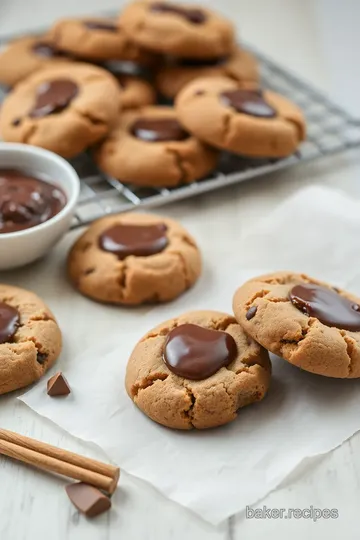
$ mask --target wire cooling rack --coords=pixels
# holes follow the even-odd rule
[[[261,70],[263,86],[287,96],[301,107],[307,121],[308,134],[307,139],[292,156],[278,160],[245,158],[222,152],[218,168],[208,177],[200,181],[170,189],[162,188],[142,188],[122,183],[117,179],[109,177],[97,169],[89,154],[85,153],[71,161],[81,179],[81,192],[73,224],[73,228],[88,224],[94,220],[109,214],[156,206],[191,197],[260,176],[271,172],[316,159],[323,156],[334,154],[353,147],[360,146],[360,120],[352,118],[349,114],[308,84],[275,63],[259,52],[247,47],[258,58]],[[0,102],[5,93],[0,88]],[[5,42],[4,38],[0,43],[0,47]]]

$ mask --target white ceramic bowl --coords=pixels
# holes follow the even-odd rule
[[[69,229],[74,213],[80,190],[80,182],[77,173],[68,162],[50,151],[24,144],[0,143],[0,169],[15,169],[58,186],[63,190],[67,198],[67,204],[59,213],[49,220],[34,227],[17,232],[0,234],[0,271],[25,265],[47,254],[54,245]]]

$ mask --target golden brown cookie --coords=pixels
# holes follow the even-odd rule
[[[156,91],[147,80],[137,76],[124,74],[115,75],[121,89],[120,104],[121,102],[121,110],[135,109],[156,103]]]
[[[0,395],[26,386],[38,380],[53,364],[60,354],[62,346],[61,333],[53,315],[47,306],[33,293],[10,285],[0,284]]]
[[[98,220],[80,237],[71,250],[68,259],[68,273],[75,287],[83,294],[95,300],[108,303],[133,305],[169,301],[177,297],[194,284],[201,273],[201,258],[199,250],[194,240],[180,224],[170,219],[154,215],[130,213],[111,216]]]
[[[168,427],[178,429],[203,429],[223,425],[235,419],[240,408],[263,399],[269,387],[271,375],[271,366],[267,351],[247,336],[241,327],[232,316],[214,311],[197,311],[188,313],[159,325],[144,336],[136,346],[128,362],[125,385],[129,396],[142,411],[153,420]]]
[[[347,292],[311,278],[307,275],[288,272],[278,272],[250,280],[237,290],[233,302],[233,307],[236,318],[246,331],[264,347],[300,368],[324,376],[340,378],[360,378],[360,299]]]
[[[145,50],[134,43],[125,33],[119,24],[114,19],[96,18],[85,18],[83,19],[63,19],[55,23],[53,27],[49,30],[48,36],[59,48],[66,51],[79,58],[92,61],[121,60],[135,62],[143,65],[147,65],[153,63],[155,56],[150,52]]]
[[[68,158],[73,157],[106,135],[118,114],[120,103],[120,90],[116,80],[106,71],[98,67],[86,64],[74,63],[44,69],[23,81],[6,97],[0,111],[0,132],[5,141],[26,143],[45,148]]]
[[[293,103],[283,96],[267,90],[262,91],[256,88],[252,90],[242,88],[234,81],[228,78],[205,78],[195,80],[187,85],[178,95],[176,99],[176,109],[180,120],[186,129],[202,140],[219,148],[240,154],[258,157],[271,157],[276,158],[285,157],[295,152],[301,141],[305,139],[306,126],[304,117],[300,109]]]
[[[25,37],[10,43],[4,50],[0,52],[0,84],[11,87],[40,69],[46,67],[59,65],[65,62],[71,61],[71,58],[63,51],[54,46],[47,37],[43,36],[37,37]]]
[[[99,167],[109,175],[122,181],[142,186],[159,187],[170,187],[191,182],[203,177],[213,170],[217,162],[218,152],[212,149],[184,131],[178,122],[175,110],[171,107],[155,106],[150,106],[121,114],[115,127],[96,152],[95,159]]]
[[[203,59],[169,59],[168,63],[161,67],[156,76],[156,85],[159,92],[168,99],[174,98],[182,88],[196,78],[227,76],[245,87],[249,85],[252,87],[259,82],[259,72],[257,60],[251,53],[237,46],[229,56],[209,60]]]
[[[151,0],[138,0],[129,4],[120,15],[119,21],[125,33],[139,45],[154,51],[181,57],[198,58],[215,58],[230,54],[234,46],[234,28],[231,22],[204,7]]]

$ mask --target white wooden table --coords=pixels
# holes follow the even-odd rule
[[[121,477],[121,487],[115,494],[113,511],[92,521],[78,515],[67,499],[63,488],[65,482],[4,459],[0,459],[0,540],[113,540],[117,539],[192,540],[227,540],[269,538],[301,540],[305,537],[320,539],[338,540],[341,535],[348,540],[359,539],[358,525],[360,485],[360,436],[356,436],[330,454],[303,465],[277,490],[260,503],[272,508],[339,508],[339,519],[314,522],[307,520],[245,520],[243,516],[235,516],[216,529],[187,511],[165,499],[149,486],[125,474]],[[344,157],[332,158],[321,163],[286,172],[203,197],[199,200],[179,203],[165,209],[166,213],[178,219],[197,213],[203,246],[210,256],[211,245],[206,243],[207,223],[216,221],[216,240],[223,242],[226,254],[219,207],[227,220],[238,219],[256,219],[276,206],[284,197],[310,182],[335,186],[360,200],[360,162],[355,151]],[[222,8],[237,21],[246,40],[257,45],[274,57],[325,89],[330,78],[311,0],[223,0]],[[0,275],[2,281],[28,287],[41,294],[56,312],[64,331],[66,362],[84,346],[96,342],[94,334],[76,336],[76,322],[88,317],[87,301],[74,293],[65,281],[63,268],[66,251],[77,233],[72,233],[54,250],[51,257],[29,269]],[[13,395],[0,398],[0,425],[98,459],[106,459],[99,449],[70,437],[55,426],[34,414]],[[98,4],[96,0],[63,0],[55,5],[38,0],[0,0],[0,33],[8,33],[49,22],[56,15],[96,11]],[[117,311],[110,308],[103,311],[97,327],[115,323]],[[114,8],[118,2],[102,1],[101,9]]]

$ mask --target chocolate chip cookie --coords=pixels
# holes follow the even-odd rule
[[[360,299],[349,293],[305,275],[288,272],[279,272],[252,279],[239,288],[234,297],[233,308],[237,320],[250,335],[263,346],[298,367],[310,372],[329,377],[344,378],[360,378]]]
[[[195,58],[216,58],[230,54],[234,46],[234,29],[232,23],[207,8],[159,1],[138,0],[128,5],[120,16],[119,22],[125,32],[139,45],[154,51],[181,57]]]
[[[55,23],[53,27],[49,30],[48,36],[55,44],[59,48],[81,59],[97,62],[109,60],[121,60],[135,62],[144,65],[152,64],[155,58],[151,52],[145,50],[134,43],[127,35],[116,21],[112,19],[96,18],[87,18],[85,19],[63,19]]]
[[[156,101],[156,94],[155,90],[148,81],[140,77],[131,75],[122,74],[120,75],[115,75],[121,88],[120,102],[122,110],[134,109],[154,104]]]
[[[251,53],[237,46],[230,55],[212,59],[189,59],[171,58],[158,72],[156,78],[156,85],[159,92],[168,99],[174,98],[182,88],[196,78],[227,76],[246,88],[249,84],[252,87],[259,82],[259,73],[257,60]]]
[[[5,98],[0,113],[0,132],[5,141],[26,143],[42,147],[55,152],[67,158],[73,157],[106,135],[118,114],[120,105],[120,89],[115,78],[103,69],[88,64],[72,63],[41,70],[21,83]]]
[[[181,225],[170,219],[155,215],[139,214],[121,214],[103,218],[92,224],[71,249],[68,259],[68,273],[75,287],[83,294],[95,300],[108,303],[133,305],[168,301],[176,298],[195,283],[201,272],[201,256],[195,241]]]
[[[255,87],[251,89],[242,88],[234,81],[228,78],[206,78],[195,80],[186,86],[177,96],[175,104],[179,119],[186,129],[202,140],[219,148],[239,154],[258,157],[280,158],[293,154],[299,145],[305,138],[306,125],[304,117],[300,109],[293,103],[286,98],[269,90],[262,91]]]
[[[161,187],[171,187],[192,182],[205,176],[216,166],[218,153],[185,131],[179,123],[174,109],[170,107],[151,106],[131,111],[126,111],[119,117],[117,125],[101,145],[94,155],[99,168],[109,175],[122,181],[140,186]]]
[[[66,62],[70,62],[71,58],[63,51],[59,49],[49,40],[47,36],[29,37],[22,38],[10,43],[4,50],[0,52],[0,84],[8,87],[12,87],[41,68],[58,65]]]
[[[53,364],[60,354],[62,346],[61,332],[52,313],[42,300],[33,293],[10,285],[0,284],[0,395],[26,386],[38,380]]]
[[[129,396],[142,411],[153,420],[168,427],[178,429],[201,429],[219,426],[235,419],[240,408],[263,399],[269,387],[271,374],[271,366],[267,351],[246,335],[241,327],[231,315],[213,311],[195,311],[165,322],[145,335],[136,346],[128,362],[125,385]]]

